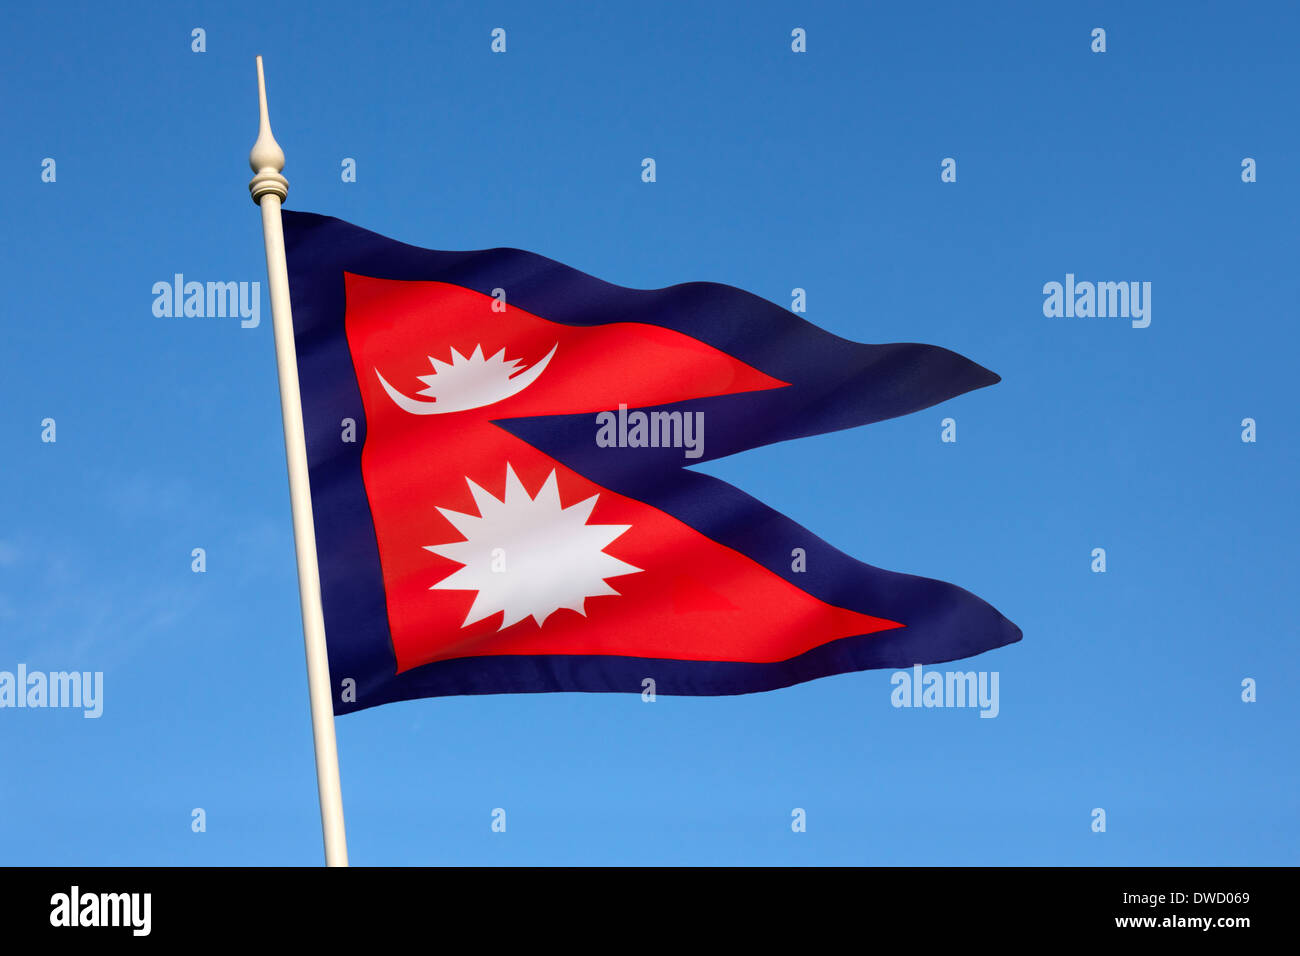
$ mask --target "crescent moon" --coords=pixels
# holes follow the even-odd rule
[[[535,382],[544,370],[558,348],[558,341],[543,358],[533,366],[515,377],[504,380],[500,396],[487,400],[472,403],[449,401],[438,402],[418,400],[407,396],[396,389],[386,381],[377,368],[374,369],[379,381],[389,396],[400,408],[409,413],[417,415],[444,414],[484,407],[497,403],[518,394]]]

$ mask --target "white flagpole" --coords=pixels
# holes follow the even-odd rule
[[[261,55],[257,57],[260,122],[258,137],[250,153],[250,165],[255,174],[248,186],[253,200],[261,208],[276,353],[302,613],[319,798],[327,866],[348,866],[348,862],[329,668],[322,607],[304,431],[280,205],[287,196],[288,183],[281,173],[286,159],[271,133]]]

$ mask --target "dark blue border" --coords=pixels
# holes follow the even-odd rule
[[[499,422],[509,431],[597,483],[666,511],[829,603],[907,624],[903,629],[833,641],[788,661],[762,664],[569,655],[473,657],[430,664],[396,676],[377,546],[360,465],[366,422],[344,329],[344,272],[391,279],[443,281],[488,294],[498,287],[509,290],[510,303],[555,322],[588,327],[622,320],[658,325],[692,336],[790,385],[786,388],[680,403],[672,409],[706,412],[705,461],[752,447],[905,415],[1000,380],[994,373],[944,348],[914,344],[862,345],[831,335],[770,302],[729,286],[695,282],[658,290],[634,290],[612,285],[535,254],[511,249],[445,253],[406,245],[330,217],[285,210],[284,223],[325,617],[336,712],[342,714],[397,700],[466,694],[572,691],[641,693],[643,677],[654,677],[657,694],[724,695],[769,690],[837,673],[953,661],[1020,640],[1021,631],[984,601],[949,583],[876,569],[843,554],[798,525],[723,481],[684,469],[681,449],[595,449],[592,415],[556,416]],[[792,572],[789,555],[796,546],[807,551],[807,572]],[[357,421],[357,442],[339,441],[343,418]],[[357,681],[356,702],[338,700],[342,680]]]

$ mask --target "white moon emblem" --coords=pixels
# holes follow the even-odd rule
[[[533,366],[521,372],[516,368],[520,360],[504,360],[504,348],[490,358],[484,359],[480,344],[468,359],[455,349],[451,349],[452,361],[448,363],[429,357],[435,373],[418,377],[428,386],[417,394],[433,396],[431,401],[409,397],[392,386],[375,367],[375,373],[386,392],[398,407],[411,414],[420,415],[445,414],[489,406],[516,395],[535,382],[545,369],[558,348],[558,341],[545,356]]]

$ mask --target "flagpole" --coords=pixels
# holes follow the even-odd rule
[[[261,208],[294,533],[324,847],[327,866],[348,866],[348,862],[327,647],[325,636],[308,469],[280,205],[287,196],[288,183],[281,173],[285,158],[270,129],[262,57],[256,57],[260,114],[259,133],[248,162],[255,174],[249,184],[252,199]]]

